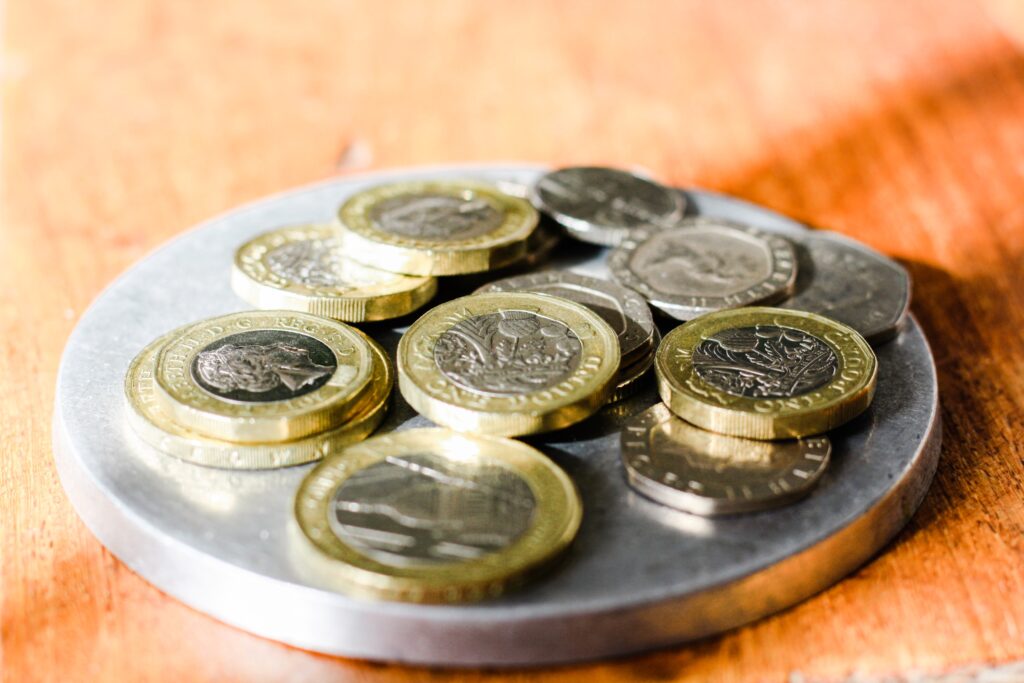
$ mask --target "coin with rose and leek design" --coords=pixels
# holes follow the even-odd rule
[[[876,386],[877,360],[870,346],[857,331],[825,317],[800,311],[755,307],[710,313],[679,327],[666,335],[657,352],[655,366],[661,398],[675,414],[698,426],[719,433],[756,439],[786,439],[822,433],[853,419],[869,406]]]
[[[620,360],[618,336],[599,315],[582,305],[562,298],[535,293],[482,293],[456,299],[431,309],[409,328],[398,344],[397,359],[400,392],[412,407],[436,423],[462,431],[513,436],[560,429],[583,419],[602,407],[613,387]]]

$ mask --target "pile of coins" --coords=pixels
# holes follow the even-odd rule
[[[567,168],[543,175],[531,188],[496,187],[475,182],[404,182],[368,188],[343,201],[335,223],[276,228],[238,247],[232,270],[232,288],[259,311],[236,313],[188,325],[154,341],[131,363],[126,380],[130,422],[143,442],[164,453],[202,466],[254,469],[282,467],[317,461],[296,493],[294,516],[310,565],[338,589],[353,595],[420,602],[456,602],[493,597],[552,563],[571,543],[583,519],[580,498],[571,479],[536,446],[512,439],[567,428],[632,395],[654,376],[661,402],[628,418],[620,439],[625,475],[634,490],[660,503],[698,515],[751,513],[794,501],[810,491],[827,469],[831,448],[827,434],[870,407],[878,368],[872,347],[896,336],[909,304],[909,277],[901,266],[852,240],[819,230],[785,236],[747,225],[694,215],[684,193],[631,173],[607,168]],[[571,248],[605,248],[608,277],[565,270],[535,270],[560,245]],[[395,376],[404,401],[441,428],[404,430],[370,437],[386,413]],[[384,320],[404,330],[393,358],[355,325]],[[417,315],[441,291],[446,300]]]

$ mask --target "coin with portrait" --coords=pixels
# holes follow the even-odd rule
[[[458,430],[512,436],[558,429],[582,420],[600,408],[612,389],[619,365],[618,336],[600,316],[581,304],[557,297],[533,293],[482,293],[456,299],[431,309],[409,328],[399,343],[397,360],[400,391],[412,407],[436,423]]]

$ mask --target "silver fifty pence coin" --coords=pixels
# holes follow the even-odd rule
[[[790,503],[808,494],[825,472],[831,455],[831,443],[826,436],[784,441],[757,441],[722,435],[699,429],[673,414],[664,404],[660,403],[626,422],[621,438],[621,455],[630,485],[639,493],[665,505],[698,515],[713,516],[761,511]]]
[[[569,167],[545,174],[532,186],[531,197],[535,206],[553,218],[573,237],[586,242],[607,246],[615,246],[628,236],[631,229],[647,226],[668,227],[675,224],[683,215],[686,200],[680,192],[623,170],[599,167]]]
[[[911,282],[909,274],[903,266],[865,245],[835,232],[817,231],[794,238],[798,262],[798,273],[794,295],[777,306],[783,308],[812,312],[834,319],[856,329],[870,344],[879,344],[896,336],[907,316],[911,297]]]
[[[779,301],[792,293],[797,275],[796,253],[792,244],[781,236],[741,224],[711,218],[688,218],[679,222],[678,227],[666,230],[637,229],[608,256],[608,265],[614,279],[621,284],[642,294],[653,307],[674,318],[686,321],[708,312]]]

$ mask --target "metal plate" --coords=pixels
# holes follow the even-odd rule
[[[264,472],[228,472],[189,465],[142,447],[125,426],[122,380],[131,358],[153,338],[185,322],[246,308],[227,286],[234,248],[258,233],[280,225],[329,219],[344,197],[371,184],[394,180],[465,177],[528,184],[541,168],[507,166],[439,168],[390,172],[328,182],[256,202],[208,222],[156,251],[115,281],[86,312],[68,342],[59,374],[54,418],[54,451],[62,483],[79,514],[104,545],[148,581],[198,610],[256,634],[311,650],[354,657],[447,665],[538,665],[620,655],[711,635],[773,613],[826,588],[866,561],[903,526],[923,498],[934,472],[939,448],[936,376],[929,347],[913,318],[899,337],[878,350],[880,369],[876,403],[864,416],[831,435],[835,446],[831,468],[809,498],[781,510],[710,521],[661,506],[629,491],[619,457],[619,428],[624,419],[656,401],[653,386],[571,429],[532,440],[576,479],[586,509],[580,535],[564,561],[541,579],[499,600],[464,606],[434,606],[358,601],[324,589],[303,563],[291,514],[292,496],[309,466]],[[691,205],[699,212],[782,231],[803,230],[799,224],[746,203],[706,192],[690,192]],[[581,272],[602,277],[604,249],[564,241],[559,261]],[[383,430],[427,425],[399,399]],[[361,326],[393,350],[400,332],[383,324]]]

